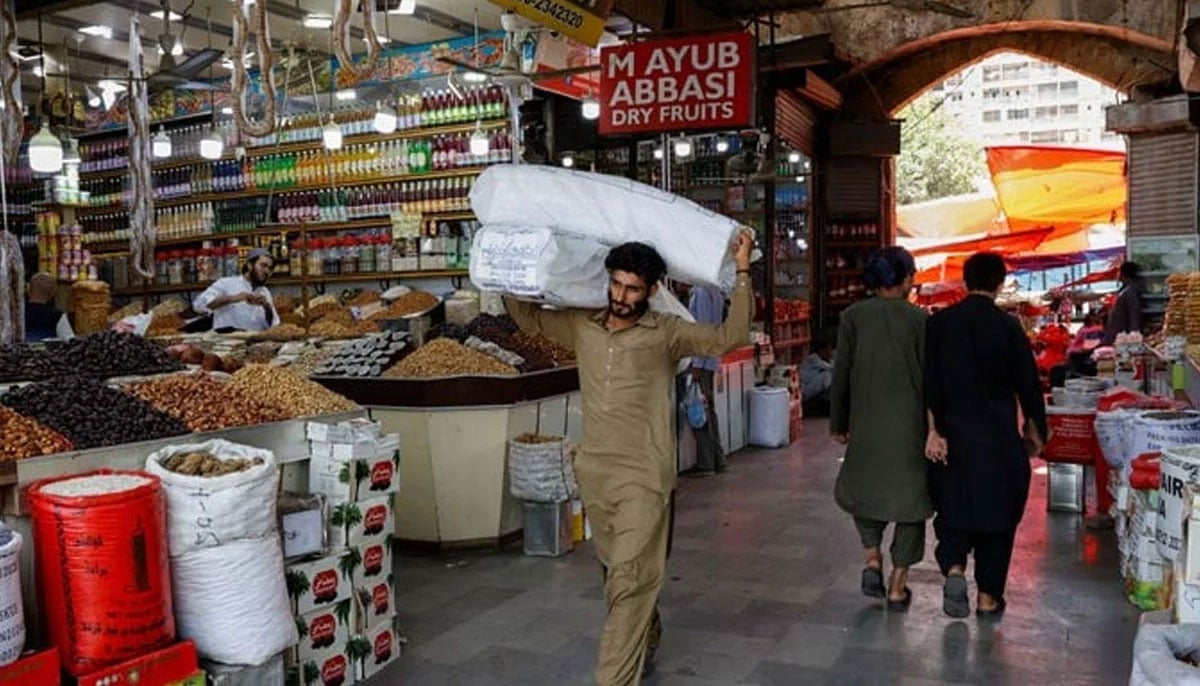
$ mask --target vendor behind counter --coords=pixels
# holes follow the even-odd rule
[[[265,249],[255,249],[249,253],[242,270],[242,275],[218,279],[194,301],[193,306],[196,313],[213,315],[213,330],[223,333],[234,331],[260,332],[279,324],[280,319],[271,294],[266,285],[273,271],[273,259]]]

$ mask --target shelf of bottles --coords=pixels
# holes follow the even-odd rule
[[[828,304],[835,307],[845,307],[866,296],[866,290],[862,280],[862,271],[872,253],[880,248],[882,240],[878,223],[871,221],[836,221],[829,224],[823,260],[823,266],[826,274]]]

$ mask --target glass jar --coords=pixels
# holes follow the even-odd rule
[[[223,264],[224,264],[223,272],[225,276],[236,276],[239,274],[238,253],[238,249],[237,245],[230,245],[225,248]]]
[[[308,262],[308,276],[318,276],[323,274],[323,264],[324,256],[323,243],[318,239],[311,239],[309,242],[307,258]]]
[[[167,285],[169,282],[169,260],[168,255],[164,252],[158,252],[155,259],[156,267],[156,276],[155,281],[156,285]]]
[[[378,270],[383,272],[392,270],[392,247],[390,237],[385,231],[377,237],[375,244],[375,260]]]
[[[182,285],[184,282],[184,278],[183,255],[178,251],[174,251],[169,254],[168,271],[168,283],[171,285]]]
[[[359,260],[357,242],[354,238],[349,237],[342,240],[341,257],[341,273],[346,274],[352,274],[359,272]]]
[[[336,275],[341,273],[341,252],[337,244],[336,239],[329,239],[326,244],[322,262],[323,266],[322,273],[325,275]]]
[[[358,251],[359,271],[366,273],[373,273],[377,271],[376,264],[376,252],[374,244],[374,238],[371,236],[365,236],[360,239]]]

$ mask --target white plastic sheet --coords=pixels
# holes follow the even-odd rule
[[[472,209],[484,226],[502,225],[547,227],[562,232],[590,238],[610,247],[634,240],[653,245],[663,257],[673,278],[697,285],[717,285],[727,292],[732,290],[737,275],[730,248],[739,225],[733,220],[706,209],[687,199],[629,179],[556,167],[533,165],[499,165],[488,168],[477,180],[470,193]]]
[[[1200,670],[1181,661],[1176,655],[1200,661],[1200,625],[1192,624],[1170,625],[1144,624],[1139,629],[1135,639],[1132,671],[1129,682],[1130,686],[1200,686]]]

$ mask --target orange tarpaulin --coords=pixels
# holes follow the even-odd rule
[[[1046,228],[1014,233],[987,236],[980,238],[949,243],[944,243],[910,251],[916,257],[937,254],[972,253],[983,251],[997,252],[1003,254],[1022,254],[1036,249],[1054,230]]]
[[[1038,249],[1046,253],[1070,252],[1089,248],[1086,228],[1098,224],[1124,223],[1126,197],[1125,154],[1119,151],[1029,146],[999,146],[987,148],[987,159],[997,197],[1006,217],[1010,230],[1014,232],[1049,227],[1055,230]]]
[[[1007,230],[996,199],[992,193],[977,193],[966,195],[954,196],[897,207],[897,232],[900,237],[923,238],[933,239],[938,238],[954,239],[961,236],[996,233]]]

